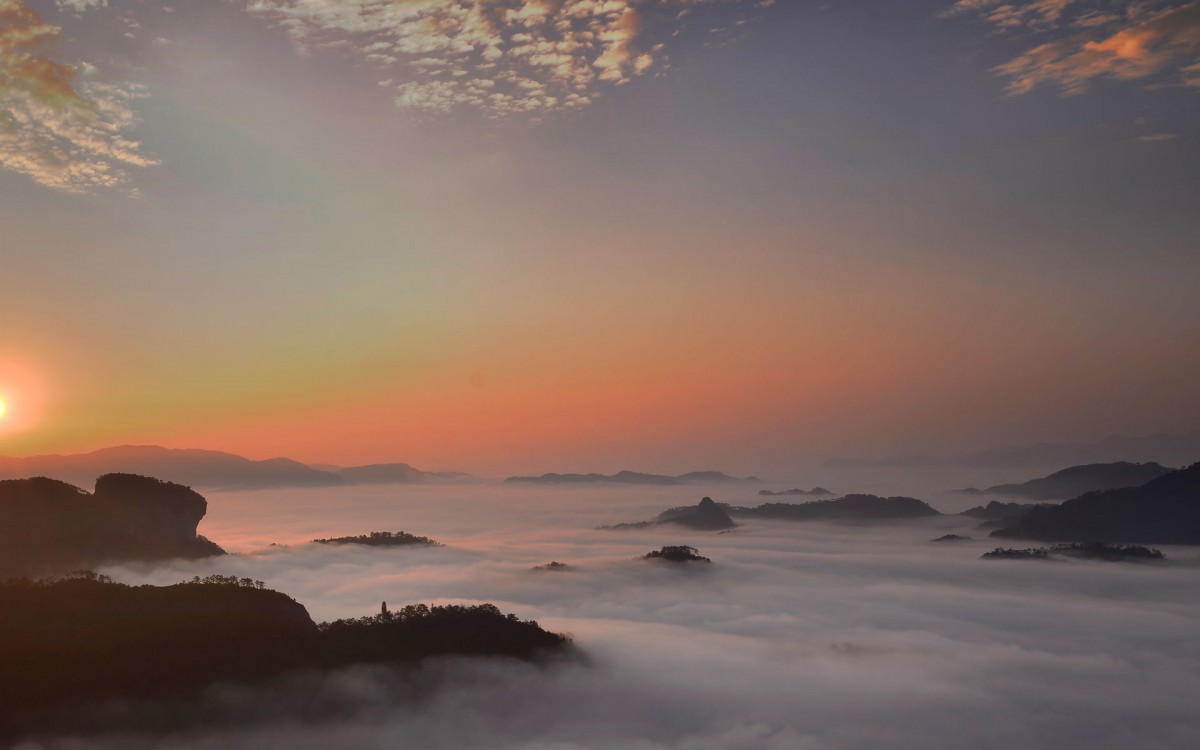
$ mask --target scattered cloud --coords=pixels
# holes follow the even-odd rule
[[[1078,4],[1078,0],[1028,0],[1024,2],[1004,2],[1000,0],[957,0],[947,13],[951,15],[966,13],[980,13],[990,22],[1001,28],[1017,28],[1022,27],[1049,28],[1058,24],[1069,6]]]
[[[951,15],[977,13],[1002,31],[1025,31],[1053,37],[1036,45],[1010,61],[997,67],[995,71],[1009,79],[1008,93],[1023,94],[1043,85],[1056,86],[1066,95],[1083,94],[1096,80],[1109,79],[1121,81],[1143,80],[1160,75],[1176,86],[1200,87],[1200,2],[1166,3],[1119,0],[1099,6],[1075,0],[1032,0],[1021,3],[1008,3],[997,0],[959,0],[946,12]]]
[[[1150,143],[1170,141],[1174,140],[1178,138],[1178,134],[1162,133],[1158,133],[1139,136],[1138,140],[1145,143]]]
[[[56,0],[56,4],[60,9],[73,11],[76,13],[82,13],[92,8],[100,8],[108,6],[108,0]]]
[[[57,62],[47,50],[61,31],[18,0],[0,0],[0,166],[28,176],[39,184],[73,193],[125,185],[129,179],[129,168],[150,166],[156,162],[142,153],[138,142],[127,134],[138,121],[130,103],[144,94],[138,86],[110,84],[92,80],[95,70],[84,62],[77,67]]]
[[[399,107],[418,111],[443,112],[465,105],[496,115],[570,110],[588,105],[605,86],[619,85],[662,68],[666,61],[663,40],[680,27],[689,10],[698,5],[726,5],[753,9],[770,7],[771,3],[751,0],[412,0],[403,3],[380,0],[251,0],[247,9],[284,27],[304,52],[334,41],[351,39],[365,59],[389,71]]]

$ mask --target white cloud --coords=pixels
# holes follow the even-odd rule
[[[591,661],[548,668],[488,661],[439,661],[410,676],[376,666],[301,677],[267,686],[209,691],[202,700],[204,723],[168,737],[117,737],[91,742],[97,748],[438,748],[698,750],[902,750],[931,748],[1193,748],[1200,735],[1193,699],[1200,687],[1200,649],[1194,636],[1200,601],[1195,548],[1168,549],[1172,565],[1133,565],[1078,561],[1047,563],[978,560],[987,539],[944,548],[926,541],[950,530],[977,535],[970,522],[949,518],[880,527],[754,521],[723,535],[680,530],[592,531],[595,525],[640,519],[708,493],[723,501],[754,502],[753,491],[688,487],[628,489],[440,486],[214,493],[201,532],[237,550],[326,536],[401,528],[449,543],[436,549],[319,548],[302,545],[157,569],[106,570],[128,582],[170,583],[211,572],[257,578],[294,596],[319,620],[360,615],[419,601],[491,602],[552,629],[571,632]],[[701,569],[650,564],[633,559],[653,547],[691,543],[715,561]],[[335,718],[306,724],[298,717],[315,703],[332,707]],[[552,559],[576,566],[562,574],[529,570]],[[222,720],[250,716],[240,725]]]
[[[518,112],[537,113],[565,109],[593,99],[603,86],[622,83],[651,71],[664,54],[658,40],[679,26],[679,8],[700,4],[764,7],[770,5],[742,0],[411,0],[401,3],[376,0],[253,0],[247,7],[249,12],[275,21],[305,47],[326,38],[353,38],[370,59],[398,69],[387,76],[403,82],[397,85],[397,103],[406,109],[444,112],[462,104],[500,115]],[[493,90],[485,98],[472,81],[491,80]]]
[[[128,134],[138,121],[130,103],[144,94],[136,85],[105,84],[89,79],[95,68],[83,63],[79,69],[57,62],[42,50],[59,35],[59,28],[48,23],[18,0],[0,0],[0,167],[26,175],[44,186],[72,192],[126,185],[129,180],[129,168],[150,166],[156,162],[142,153],[138,142]]]

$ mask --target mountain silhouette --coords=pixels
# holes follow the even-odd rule
[[[730,507],[729,512],[734,517],[778,519],[802,521],[818,520],[869,521],[890,520],[936,516],[941,514],[923,501],[909,497],[882,497],[864,494],[852,494],[837,499],[813,501],[799,504],[779,503],[768,503],[753,507]]]
[[[1027,513],[1033,508],[1053,505],[1045,503],[1024,503],[991,501],[985,506],[976,506],[960,513],[962,515],[982,521],[977,528],[982,530],[987,529],[996,529],[1014,525]]]
[[[859,458],[833,458],[823,464],[828,468],[891,468],[947,466],[982,468],[1021,468],[1050,469],[1054,467],[1120,461],[1157,462],[1178,466],[1194,460],[1200,453],[1200,431],[1179,434],[1163,434],[1139,437],[1113,436],[1092,443],[1062,444],[1045,442],[1008,446],[947,456],[918,455],[898,456],[879,459]]]
[[[1183,469],[1171,472],[1140,486],[1086,493],[1057,505],[1032,509],[1011,526],[992,532],[992,537],[1052,541],[1151,544],[1200,544],[1200,462]]]
[[[470,475],[460,472],[428,472],[417,469],[405,463],[387,463],[366,465],[335,469],[334,473],[347,483],[358,484],[418,483],[449,480],[467,479]]]
[[[289,487],[318,487],[351,484],[439,481],[466,477],[456,472],[425,472],[402,463],[318,468],[286,458],[254,460],[230,453],[218,451],[125,445],[72,455],[43,455],[20,458],[0,457],[0,480],[44,475],[80,486],[105,473],[124,473],[159,477],[187,486],[212,490],[235,490]]]
[[[1069,498],[1092,491],[1139,486],[1173,470],[1154,462],[1140,463],[1118,462],[1073,466],[1053,473],[1048,476],[1023,482],[997,485],[982,490],[971,488],[955,491],[964,494],[994,494],[1021,497],[1033,500],[1049,500]]]
[[[137,703],[191,694],[216,681],[253,682],[296,670],[325,669],[359,663],[409,663],[433,656],[456,654],[527,658],[566,646],[569,640],[489,605],[409,606],[368,617],[315,624],[304,606],[284,594],[264,588],[262,582],[216,575],[170,586],[127,586],[93,573],[43,581],[11,579],[0,584],[0,686],[0,738],[48,729],[61,733],[73,720],[89,730],[88,722],[109,722],[127,710],[136,718]],[[103,702],[104,710],[90,714],[85,707]]]
[[[679,525],[698,530],[722,530],[732,528],[738,525],[729,517],[726,504],[718,504],[709,497],[704,497],[696,506],[681,506],[668,509],[659,514],[657,518],[647,521],[620,524],[600,527],[605,530],[623,530],[654,527],[666,524]]]
[[[124,474],[107,474],[97,478],[93,494],[61,481],[41,477],[0,481],[0,574],[13,575],[66,570],[114,560],[156,560],[172,558],[197,558],[223,554],[222,549],[195,532],[206,511],[208,501],[188,487],[143,476]]]
[[[735,523],[724,508],[709,497],[704,497],[697,505],[671,509],[660,514],[657,520],[661,523],[671,523],[699,530],[721,530],[736,527]]]
[[[569,474],[549,473],[538,476],[510,476],[505,481],[509,483],[568,484],[599,484],[603,483],[622,484],[673,485],[695,483],[732,483],[761,481],[757,477],[737,478],[718,471],[699,471],[673,476],[626,471],[622,471],[612,475],[594,473],[584,474]]]

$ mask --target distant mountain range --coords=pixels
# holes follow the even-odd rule
[[[757,477],[737,478],[718,471],[699,471],[673,476],[626,471],[622,471],[612,475],[594,473],[582,474],[567,474],[549,473],[538,476],[509,476],[505,481],[509,483],[569,484],[623,484],[668,485],[712,483],[740,483],[761,481]]]
[[[97,450],[89,453],[65,455],[53,454],[20,458],[0,457],[0,480],[44,476],[83,486],[90,485],[97,476],[110,473],[127,473],[158,477],[191,487],[220,490],[334,486],[351,484],[407,483],[450,481],[469,477],[459,472],[425,472],[402,463],[366,465],[345,468],[331,467],[316,468],[287,458],[253,460],[234,454],[216,451],[127,445]]]
[[[1115,462],[1074,466],[1053,473],[1048,476],[1023,482],[997,485],[984,489],[969,488],[955,491],[964,494],[995,494],[1026,498],[1032,500],[1048,500],[1069,498],[1092,491],[1139,486],[1173,470],[1154,462],[1146,463]]]
[[[761,496],[829,496],[835,493],[823,487],[817,486],[810,490],[806,490],[798,488],[780,491],[762,490],[757,493]]]
[[[1200,430],[1187,433],[1172,435],[1156,435],[1140,437],[1114,436],[1096,442],[1073,444],[1039,443],[1011,446],[947,456],[914,455],[889,457],[880,459],[850,458],[833,458],[823,465],[828,468],[891,468],[939,466],[975,468],[1042,468],[1121,461],[1156,462],[1168,465],[1186,465],[1200,455]]]
[[[1050,541],[1152,544],[1200,544],[1200,462],[1185,469],[1171,472],[1139,486],[1085,493],[1058,505],[1032,508],[1011,526],[992,532],[993,537]]]
[[[941,514],[923,501],[905,496],[883,497],[866,494],[851,494],[837,499],[812,501],[803,503],[766,503],[753,508],[729,507],[729,513],[735,517],[760,518],[802,521],[824,520],[845,521],[876,521],[937,516]]]
[[[937,516],[942,515],[924,502],[910,497],[881,497],[872,495],[852,494],[840,498],[799,503],[768,503],[753,507],[742,507],[716,502],[705,496],[697,506],[681,506],[662,511],[655,520],[600,527],[607,530],[622,530],[648,528],[666,524],[675,524],[698,530],[719,531],[738,526],[732,517],[800,521],[875,522]]]

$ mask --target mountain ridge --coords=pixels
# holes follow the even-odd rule
[[[408,483],[451,481],[470,476],[457,472],[425,472],[404,463],[369,464],[360,466],[319,468],[288,458],[250,459],[233,453],[203,449],[171,448],[155,445],[132,445],[126,444],[75,454],[47,454],[24,457],[0,457],[0,479],[17,479],[35,476],[45,476],[76,484],[88,484],[97,476],[110,473],[125,473],[159,477],[176,483],[208,490],[239,490],[296,487],[323,487],[353,484]]]

